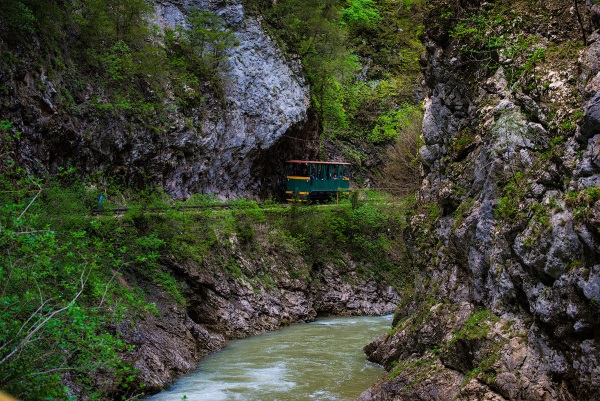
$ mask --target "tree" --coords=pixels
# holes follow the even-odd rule
[[[291,49],[301,57],[308,79],[311,85],[313,103],[317,111],[323,118],[326,125],[339,125],[343,126],[347,124],[347,115],[344,105],[343,88],[347,82],[352,81],[359,67],[358,59],[349,51],[347,45],[348,41],[346,28],[341,24],[341,9],[338,1],[332,0],[323,1],[315,0],[302,1],[294,0],[289,0],[276,3],[273,9],[272,16],[280,34]]]
[[[384,169],[385,175],[385,185],[391,193],[402,196],[411,195],[415,193],[420,186],[420,162],[418,154],[419,149],[422,145],[421,132],[423,116],[422,112],[415,106],[405,105],[395,114],[393,124],[387,129],[392,129],[396,135],[396,141],[393,147],[388,150],[386,156],[386,164]]]
[[[187,15],[186,20],[188,25],[187,29],[181,31],[186,39],[191,51],[197,56],[203,66],[203,71],[206,73],[217,70],[221,63],[227,59],[227,50],[236,45],[237,42],[232,31],[226,28],[221,18],[215,14],[205,11],[201,11],[194,9]]]
[[[8,39],[11,35],[20,32],[31,34],[34,30],[34,25],[36,18],[30,8],[21,1],[0,0],[0,20],[3,24],[0,24],[0,32],[4,33]]]
[[[147,0],[75,0],[71,6],[70,20],[79,30],[81,40],[89,46],[96,46],[102,43],[109,46],[120,40],[122,40],[130,46],[144,46],[145,41],[149,34],[147,19],[154,10]]]
[[[349,7],[343,9],[342,14],[343,21],[355,27],[373,28],[377,23],[381,22],[382,19],[373,1],[374,0],[348,0]]]

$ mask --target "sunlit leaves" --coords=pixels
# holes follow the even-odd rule
[[[344,22],[356,27],[362,27],[373,28],[377,23],[381,22],[382,19],[373,0],[348,0],[349,6],[342,11],[342,17]]]

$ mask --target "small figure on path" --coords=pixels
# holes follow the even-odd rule
[[[98,210],[103,210],[103,202],[106,197],[104,193],[101,193],[98,198]]]

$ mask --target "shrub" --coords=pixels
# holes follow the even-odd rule
[[[62,373],[68,369],[71,380],[92,398],[104,395],[93,382],[90,373],[101,371],[112,376],[117,387],[131,381],[137,375],[131,365],[121,360],[122,354],[130,351],[118,334],[107,327],[120,324],[127,309],[144,309],[144,301],[133,296],[132,291],[119,285],[115,278],[129,256],[118,250],[123,244],[115,241],[114,220],[104,227],[100,219],[86,219],[82,197],[83,189],[75,185],[68,189],[55,182],[46,182],[43,190],[30,192],[31,178],[22,177],[18,182],[4,182],[0,212],[0,304],[2,308],[0,325],[0,388],[22,399],[45,399],[68,400],[71,395],[62,381]],[[63,175],[70,176],[69,169],[65,169]]]
[[[380,22],[382,19],[373,1],[374,0],[349,0],[349,7],[342,9],[342,20],[347,23],[355,27],[374,28],[376,24]]]

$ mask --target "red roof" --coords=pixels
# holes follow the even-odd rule
[[[325,161],[319,161],[299,160],[289,160],[285,162],[288,163],[296,163],[301,164],[299,163],[306,164],[320,164],[339,165],[350,165],[350,163],[345,162]]]

